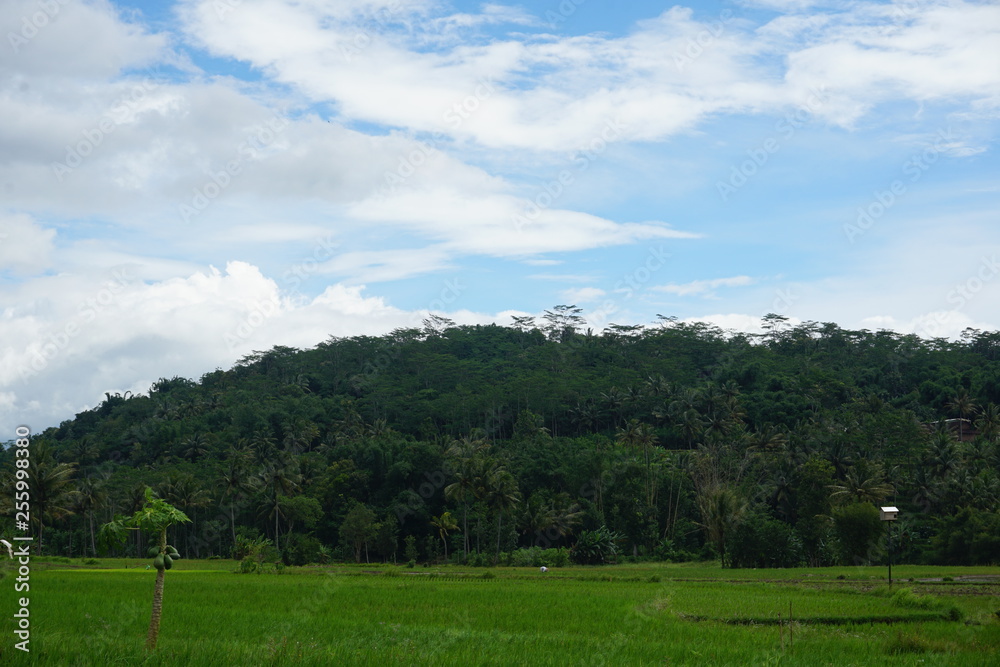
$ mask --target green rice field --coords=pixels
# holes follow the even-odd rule
[[[12,569],[0,582],[0,608],[4,617],[0,643],[0,664],[114,665],[822,665],[1000,665],[1000,568],[896,567],[891,590],[886,584],[884,567],[768,570],[722,570],[718,566],[653,564],[553,569],[544,574],[533,568],[407,568],[391,566],[292,568],[280,574],[237,575],[233,561],[180,561],[166,576],[163,619],[158,650],[148,655],[144,647],[155,573],[139,561],[104,560],[90,566],[78,561],[32,564],[30,599],[30,655],[15,649],[13,612],[18,608]]]

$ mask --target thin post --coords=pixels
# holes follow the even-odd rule
[[[792,602],[790,599],[789,604],[789,649],[791,650],[793,647],[793,623],[792,606]]]
[[[891,572],[892,566],[892,533],[891,528],[892,522],[887,520],[888,538],[888,584],[891,589],[892,582],[892,576]]]

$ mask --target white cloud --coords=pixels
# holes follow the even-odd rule
[[[99,78],[116,75],[122,68],[142,66],[168,54],[166,35],[149,34],[142,26],[122,20],[110,3],[105,0],[86,2],[59,0],[40,2],[33,0],[5,0],[3,10],[0,14],[0,33],[3,37],[5,55],[0,61],[0,80],[12,76],[28,92],[41,76]]]
[[[807,88],[825,86],[833,100],[818,112],[834,122],[850,126],[877,103],[898,99],[921,101],[939,101],[989,99],[1000,86],[1000,53],[995,46],[1000,38],[1000,7],[966,2],[853,5],[850,11],[836,15],[820,32],[810,34],[810,43],[801,48],[793,45],[788,52],[787,83]]]
[[[564,290],[561,294],[566,303],[580,304],[590,303],[596,301],[607,294],[606,290],[590,287],[585,287],[581,288]]]
[[[811,92],[825,87],[831,94],[820,113],[832,122],[850,126],[879,101],[895,99],[927,100],[955,97],[981,101],[995,99],[1000,79],[1000,57],[993,45],[1000,39],[1000,8],[961,2],[898,7],[857,3],[817,8],[812,16],[781,16],[758,28],[727,13],[705,21],[694,20],[691,8],[675,7],[641,23],[625,37],[514,35],[481,43],[454,42],[453,30],[473,37],[475,26],[509,19],[528,24],[526,16],[487,9],[481,13],[426,17],[428,6],[405,6],[373,30],[324,4],[266,0],[219,20],[212,11],[212,0],[185,3],[185,24],[192,35],[213,52],[247,61],[318,100],[332,100],[345,117],[474,140],[483,146],[544,150],[572,150],[604,135],[605,140],[658,140],[689,130],[711,114],[771,111],[802,104]],[[805,9],[811,3],[784,0],[769,3],[781,11]],[[450,26],[446,38],[433,29],[435,22]],[[787,69],[774,67],[777,60],[787,60]],[[618,129],[609,137],[609,121]]]
[[[39,430],[101,401],[104,391],[144,391],[155,379],[177,375],[197,378],[210,369],[227,366],[256,349],[267,349],[277,344],[306,349],[332,336],[379,335],[396,328],[419,326],[428,309],[414,312],[392,307],[383,298],[365,295],[363,285],[332,284],[310,302],[297,303],[271,278],[264,276],[256,266],[243,262],[229,262],[224,272],[214,269],[152,283],[141,282],[123,268],[103,274],[55,276],[23,286],[0,297],[0,341],[0,428],[10,432],[17,423],[27,423]],[[464,309],[447,315],[460,323],[488,322],[495,318]]]
[[[42,274],[49,266],[49,257],[56,234],[55,230],[42,228],[30,216],[23,214],[6,215],[0,214],[0,275],[7,271],[20,275]]]
[[[652,291],[663,292],[680,296],[689,296],[696,295],[713,296],[715,290],[721,287],[738,287],[750,285],[755,281],[749,276],[742,275],[732,277],[704,280],[698,280],[680,284],[669,284],[650,287]]]

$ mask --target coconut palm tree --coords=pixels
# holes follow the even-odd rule
[[[85,477],[78,482],[76,489],[77,493],[75,507],[76,511],[82,514],[88,520],[92,555],[97,556],[95,522],[95,513],[104,506],[108,496],[104,488],[104,480],[93,477]]]
[[[73,484],[73,477],[76,471],[76,464],[58,462],[46,442],[39,442],[31,456],[27,470],[32,484],[31,505],[32,503],[31,519],[38,525],[38,548],[40,554],[43,547],[44,527],[46,522],[57,520],[74,513],[73,509],[78,494]]]
[[[226,466],[221,475],[220,482],[222,489],[221,501],[229,500],[229,511],[233,543],[236,544],[235,523],[235,506],[243,496],[254,492],[258,489],[259,479],[250,473],[250,463],[252,459],[252,451],[243,443],[239,443],[245,446],[231,447],[227,454]],[[245,508],[246,502],[241,502],[241,509]]]
[[[726,566],[726,540],[742,521],[748,509],[748,502],[740,496],[732,486],[721,484],[714,484],[707,488],[703,488],[699,490],[696,500],[702,520],[698,525],[704,528],[710,541],[714,543],[719,552],[722,566]]]
[[[989,443],[995,443],[1000,433],[1000,410],[996,404],[988,403],[980,409],[975,425],[981,436]]]
[[[957,414],[959,418],[959,441],[963,441],[963,427],[967,417],[975,412],[977,407],[965,388],[959,388],[952,398],[946,403],[945,407],[949,409],[953,414]]]
[[[850,469],[841,484],[830,485],[831,498],[845,498],[860,503],[871,503],[878,504],[894,492],[893,486],[885,481],[885,475],[882,466],[878,464],[865,466],[858,464]]]
[[[445,560],[447,560],[447,536],[449,532],[458,528],[457,524],[449,511],[445,511],[438,517],[433,517],[431,521],[431,525],[438,529],[439,536],[443,543]]]
[[[301,482],[301,475],[296,461],[290,457],[286,457],[283,464],[279,461],[274,462],[264,468],[259,476],[260,485],[265,497],[265,509],[269,518],[273,517],[275,532],[275,547],[280,549],[280,538],[281,496],[291,496],[299,489]]]
[[[461,503],[463,511],[463,553],[466,557],[469,551],[468,510],[472,502],[481,495],[483,460],[490,446],[484,439],[468,437],[453,441],[446,453],[446,457],[453,462],[455,481],[445,487],[444,492],[447,499]]]
[[[159,495],[182,510],[191,513],[197,521],[196,513],[199,508],[207,506],[211,503],[211,496],[191,473],[183,473],[173,472],[167,476],[166,480],[158,486]],[[191,552],[190,534],[185,532],[185,548]],[[196,542],[196,557],[200,551]]]
[[[496,466],[488,473],[484,498],[486,504],[497,514],[497,555],[500,551],[503,517],[514,510],[521,501],[521,497],[516,480],[512,474],[502,466]]]

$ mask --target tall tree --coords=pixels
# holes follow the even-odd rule
[[[237,505],[243,510],[247,505],[247,497],[259,488],[260,478],[255,476],[251,473],[250,466],[252,459],[252,452],[246,444],[229,449],[227,454],[226,463],[221,475],[220,480],[222,491],[220,501],[228,503],[233,546],[236,544],[236,523],[235,514]]]
[[[73,508],[79,494],[73,484],[76,467],[75,463],[65,463],[57,461],[51,447],[43,441],[37,444],[29,460],[28,471],[31,482],[31,503],[32,507],[31,518],[38,526],[38,551],[42,553],[44,542],[44,529],[46,522],[52,522],[74,513]]]
[[[446,511],[439,516],[431,518],[431,525],[437,529],[439,538],[442,540],[444,551],[445,560],[447,560],[447,536],[449,532],[458,528],[458,526],[450,512]]]

